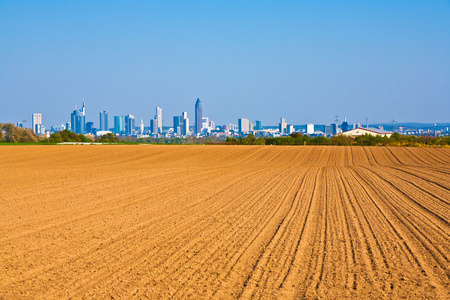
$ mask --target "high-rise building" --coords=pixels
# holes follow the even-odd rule
[[[292,134],[295,130],[294,125],[290,124],[288,124],[286,128],[286,133],[288,134]]]
[[[151,133],[155,135],[158,134],[159,130],[158,124],[158,120],[156,119],[151,119],[150,122],[150,127]]]
[[[198,98],[195,104],[195,118],[194,133],[197,135],[201,134],[202,128],[202,106],[201,102]]]
[[[325,125],[324,132],[324,133],[326,136],[330,136],[334,135],[334,125],[336,124],[331,124],[333,125]]]
[[[202,130],[206,128],[207,129],[208,129],[210,124],[209,123],[209,118],[207,117],[203,117],[202,120],[201,128]]]
[[[124,117],[122,116],[114,116],[114,130],[115,134],[119,134],[120,135],[125,130],[125,126]]]
[[[86,133],[93,134],[94,132],[94,123],[92,122],[87,122],[86,125]]]
[[[135,118],[133,115],[129,114],[125,116],[125,134],[129,136],[134,135],[135,133]]]
[[[156,107],[156,112],[155,119],[157,120],[157,124],[158,132],[161,133],[162,133],[163,122],[162,115],[162,108],[158,107]]]
[[[181,116],[174,116],[173,118],[173,122],[174,132],[176,135],[181,135],[180,117]]]
[[[108,111],[102,111],[104,112],[100,112],[99,119],[100,117],[100,127],[99,125],[100,131],[107,131],[109,130],[108,115],[109,114]]]
[[[341,126],[342,132],[348,131],[349,130],[349,126],[346,120],[346,118],[344,118],[344,121]]]
[[[35,134],[40,134],[42,133],[41,129],[42,121],[42,117],[41,113],[34,113],[32,116],[32,128]]]
[[[287,125],[285,118],[280,118],[279,130],[281,134],[286,133]]]
[[[187,112],[183,112],[181,116],[180,117],[181,135],[188,135],[189,133],[189,118],[187,116]]]
[[[141,119],[140,124],[140,134],[143,135],[144,129],[144,124],[143,119]]]
[[[314,124],[310,124],[312,123],[306,125],[307,128],[306,133],[309,134],[314,134]]]
[[[238,119],[238,122],[239,134],[245,134],[249,132],[250,128],[249,124],[249,120],[245,118],[240,118],[242,119]]]
[[[255,125],[254,129],[257,130],[262,130],[262,122],[258,120],[255,121]]]
[[[77,110],[77,108],[72,112],[71,117],[71,127],[72,131],[79,134],[80,133],[84,133],[86,129],[85,114],[85,104],[83,101],[83,105],[81,110]]]

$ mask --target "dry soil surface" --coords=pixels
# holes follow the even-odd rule
[[[209,146],[94,146],[0,146],[0,299],[92,298],[96,299],[151,298],[275,299],[330,298],[450,298],[450,149],[366,147],[341,147]]]

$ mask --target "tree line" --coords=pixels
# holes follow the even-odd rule
[[[244,137],[227,137],[226,139],[215,137],[195,137],[195,136],[183,138],[178,137],[170,138],[156,138],[118,137],[111,133],[98,137],[93,137],[88,135],[78,134],[68,130],[59,131],[51,134],[49,138],[36,135],[32,129],[26,128],[18,127],[10,123],[0,124],[0,141],[8,143],[37,143],[54,144],[66,142],[89,142],[112,143],[137,144],[138,143],[161,144],[215,144],[238,145],[338,145],[347,146],[351,145],[358,146],[403,146],[412,147],[416,146],[443,147],[450,147],[450,136],[439,137],[429,136],[410,136],[395,133],[388,137],[366,135],[354,137],[343,135],[339,135],[329,138],[322,136],[312,137],[298,133],[293,133],[289,136],[271,137],[254,136],[252,133]]]
[[[450,136],[439,137],[427,136],[412,136],[402,135],[398,133],[393,133],[389,138],[377,135],[375,136],[367,134],[365,135],[354,137],[343,135],[337,135],[330,138],[323,136],[312,137],[298,133],[292,133],[292,135],[280,137],[256,137],[251,134],[245,137],[227,137],[224,144],[235,145],[333,145],[348,146],[352,145],[357,146],[395,146],[418,147],[416,146],[446,147],[450,146]]]

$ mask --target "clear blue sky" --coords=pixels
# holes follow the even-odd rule
[[[195,102],[198,96],[203,104],[203,115],[211,117],[217,124],[236,123],[238,118],[259,119],[266,125],[276,125],[281,117],[294,124],[317,123],[332,123],[335,114],[352,122],[387,122],[394,118],[400,122],[450,122],[450,1],[140,1],[0,1],[0,122],[15,122],[27,119],[30,127],[32,113],[41,112],[46,128],[69,121],[71,111],[85,99],[88,120],[98,127],[99,110],[108,110],[111,116],[131,113],[148,126],[157,106],[163,107],[164,125],[172,126],[173,115],[186,111],[193,120]]]

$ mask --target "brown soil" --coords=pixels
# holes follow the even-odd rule
[[[296,299],[309,298],[450,298],[450,149],[352,147],[198,146],[2,146],[0,150],[0,299],[73,298],[115,299],[132,298]]]

